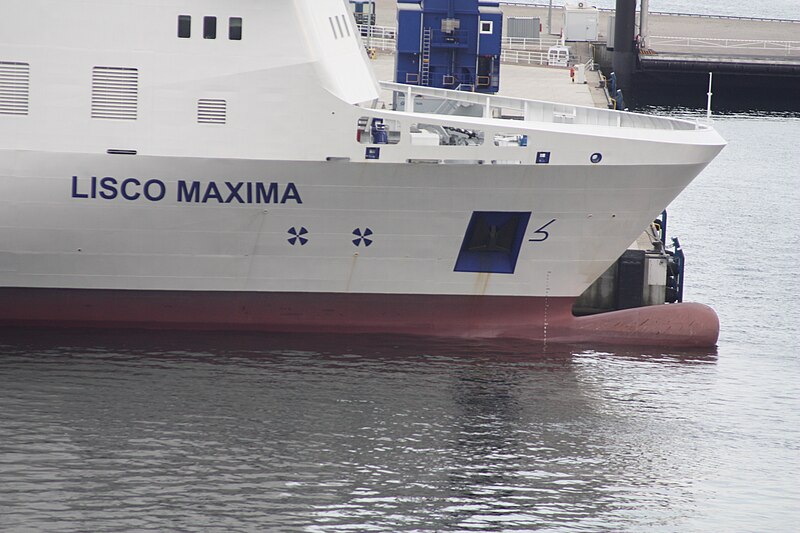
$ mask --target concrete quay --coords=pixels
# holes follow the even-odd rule
[[[800,21],[780,21],[755,19],[715,18],[700,16],[651,13],[649,19],[649,36],[709,39],[767,41],[797,41],[800,45]],[[506,17],[539,17],[543,25],[543,33],[547,33],[547,8],[503,5],[502,9]],[[608,20],[614,13],[609,10],[601,10],[599,16],[599,41],[607,41]],[[553,8],[551,35],[560,35],[562,30],[562,10]],[[664,50],[678,51],[668,45]],[[387,24],[395,24],[390,19]],[[800,56],[800,49],[795,52]]]
[[[755,19],[715,18],[700,16],[651,13],[649,20],[649,36],[657,36],[654,44],[646,46],[659,52],[684,52],[697,53],[713,47],[696,44],[685,45],[686,39],[709,40],[731,40],[730,47],[713,45],[714,54],[725,54],[727,49],[731,55],[747,55],[772,57],[783,55],[776,50],[737,46],[734,41],[785,42],[795,42],[795,46],[788,55],[800,58],[800,21],[780,21]],[[500,4],[505,17],[540,17],[543,27],[543,36],[547,35],[547,19],[548,9],[544,7],[528,7]],[[376,24],[386,26],[396,26],[396,0],[376,0]],[[609,10],[600,10],[599,34],[598,41],[607,41],[608,20],[614,13]],[[562,9],[553,7],[552,27],[548,35],[559,36],[563,28]],[[664,38],[670,38],[675,42],[666,42]],[[682,43],[673,38],[685,38]]]
[[[568,68],[502,63],[500,67],[500,94],[505,96],[592,107],[606,108],[610,105],[604,88],[600,87],[601,75],[600,71],[586,71],[586,84],[572,83]],[[394,81],[394,54],[380,50],[371,62],[377,78],[382,81]],[[376,25],[396,27],[396,0],[376,0]],[[586,46],[582,57],[583,61],[589,60],[588,46]]]
[[[800,57],[800,21],[785,21],[650,13],[648,31],[636,60],[631,85],[625,89],[626,103],[638,107],[645,105],[663,105],[705,108],[709,73],[714,73],[714,109],[742,110],[759,109],[792,110],[800,108]],[[608,76],[611,72],[612,54],[605,48],[609,18],[615,13],[611,10],[601,10],[598,42],[592,44],[593,57]],[[548,8],[536,7],[503,6],[505,16],[539,16],[546,30]],[[553,9],[551,32],[560,35],[562,28],[561,9]]]
[[[568,69],[507,64],[502,64],[500,72],[500,94],[505,96],[591,107],[608,108],[604,89],[598,87],[600,80],[600,72],[587,72],[587,84],[572,83]],[[385,53],[377,55],[371,62],[377,78],[382,81],[394,81],[394,54]],[[388,95],[384,95],[384,100],[388,100]]]
[[[649,30],[637,59],[633,84],[626,92],[626,102],[636,107],[644,105],[674,105],[705,108],[709,71],[714,73],[714,103],[716,109],[800,109],[800,44],[800,21],[787,21],[650,13]],[[541,86],[558,87],[558,75],[541,68],[503,64],[501,68],[501,94],[511,90],[515,96],[556,101],[572,98],[571,94]],[[611,54],[605,50],[609,19],[613,14],[613,10],[600,10],[598,41],[593,43],[569,43],[576,63],[594,59],[608,76],[611,72]],[[501,4],[505,17],[539,17],[543,26],[543,36],[547,36],[548,8]],[[376,24],[387,26],[396,26],[396,0],[376,0]],[[553,8],[550,37],[559,36],[562,30],[562,9]],[[599,79],[592,73],[589,85],[597,86]],[[591,97],[594,105],[605,105],[604,94],[602,104],[596,96]]]

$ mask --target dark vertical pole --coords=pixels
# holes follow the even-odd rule
[[[626,92],[631,90],[633,82],[633,73],[635,68],[638,51],[635,45],[636,0],[616,0],[616,11],[614,45],[614,51],[612,63],[616,75],[618,88]]]

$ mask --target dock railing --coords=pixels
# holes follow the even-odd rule
[[[747,40],[743,39],[723,39],[687,37],[653,36],[647,36],[647,47],[656,50],[660,47],[687,49],[699,49],[706,48],[718,50],[733,51],[739,50],[750,51],[762,51],[784,55],[800,55],[800,41]]]
[[[647,36],[647,47],[656,50],[660,47],[684,50],[709,49],[719,51],[730,51],[767,52],[773,55],[800,56],[800,41],[754,40],[667,36]],[[535,39],[513,38],[504,37],[501,55],[501,61],[509,63],[547,65],[547,49],[559,43],[558,39],[539,38]],[[388,26],[359,26],[364,44],[369,48],[390,52],[396,51],[396,29]]]
[[[361,24],[357,26],[360,34],[363,38],[372,38],[396,40],[396,28],[391,26],[365,25]]]
[[[560,39],[554,37],[524,38],[503,37],[502,44],[501,61],[509,63],[535,65],[548,65],[547,49],[560,43]],[[360,25],[358,27],[364,45],[369,48],[386,52],[392,52],[396,50],[396,42],[397,28],[390,26]]]
[[[378,38],[371,38],[368,40],[362,37],[365,47],[386,52],[394,52],[396,49],[396,42],[394,39]]]
[[[501,41],[502,47],[504,49],[523,50],[539,50],[537,51],[547,50],[549,47],[559,45],[561,42],[560,38],[554,37],[524,38],[514,37],[503,37]]]
[[[684,17],[713,19],[767,22],[775,22],[800,24],[800,19],[793,19],[769,17],[744,16],[720,14],[710,14],[678,12],[654,11],[650,10],[650,15],[661,16]],[[522,7],[541,8],[548,8],[550,4],[543,2],[538,2],[530,0],[499,0],[500,4]],[[602,12],[611,13],[615,13],[615,8],[609,8],[601,7],[597,9]],[[560,10],[562,6],[554,6],[552,8]]]
[[[533,65],[548,65],[548,52],[538,52],[519,50],[501,49],[501,62],[506,63],[524,64]]]

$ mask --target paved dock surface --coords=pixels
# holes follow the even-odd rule
[[[600,86],[600,72],[586,71],[586,84],[572,83],[568,69],[561,67],[531,66],[503,63],[500,69],[500,94],[506,96],[592,107],[607,108],[608,104],[604,91]],[[394,81],[394,55],[390,53],[380,53],[371,61],[377,77],[380,81]],[[377,0],[376,5],[377,9],[376,24],[384,26],[396,26],[396,0]]]
[[[688,43],[668,42],[663,39],[654,39],[649,47],[657,53],[685,53],[697,55],[719,55],[737,57],[792,57],[800,60],[800,47],[793,47],[789,52],[771,47],[743,46],[741,41],[800,42],[800,22],[782,22],[767,20],[757,20],[726,18],[713,18],[705,16],[651,14],[649,35],[660,37],[679,37],[699,39],[725,39],[739,42],[731,42],[728,47],[722,43],[704,44],[695,40]],[[543,36],[547,35],[547,8],[500,5],[505,17],[539,17],[543,25]],[[377,13],[376,20],[377,25],[396,26],[396,0],[376,0]],[[552,26],[550,34],[554,36],[560,35],[563,21],[562,9],[554,7],[552,11]],[[599,23],[599,40],[603,41],[607,39],[608,21],[612,11],[601,11]]]
[[[568,69],[563,68],[547,67],[524,66],[508,64],[502,64],[500,78],[500,94],[506,96],[570,104],[575,105],[606,108],[607,104],[602,90],[597,87],[600,78],[598,72],[587,72],[587,84],[571,83]],[[382,81],[392,81],[394,77],[394,54],[379,54],[371,63],[378,79]]]

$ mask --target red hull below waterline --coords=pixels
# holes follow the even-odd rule
[[[617,311],[584,317],[574,317],[572,313],[573,298],[369,294],[153,291],[4,288],[0,292],[0,325],[15,326],[126,328],[177,330],[212,330],[335,333],[381,333],[466,338],[515,338],[547,343],[660,346],[674,348],[710,348],[717,344],[720,322],[714,310],[702,304],[673,304]]]

